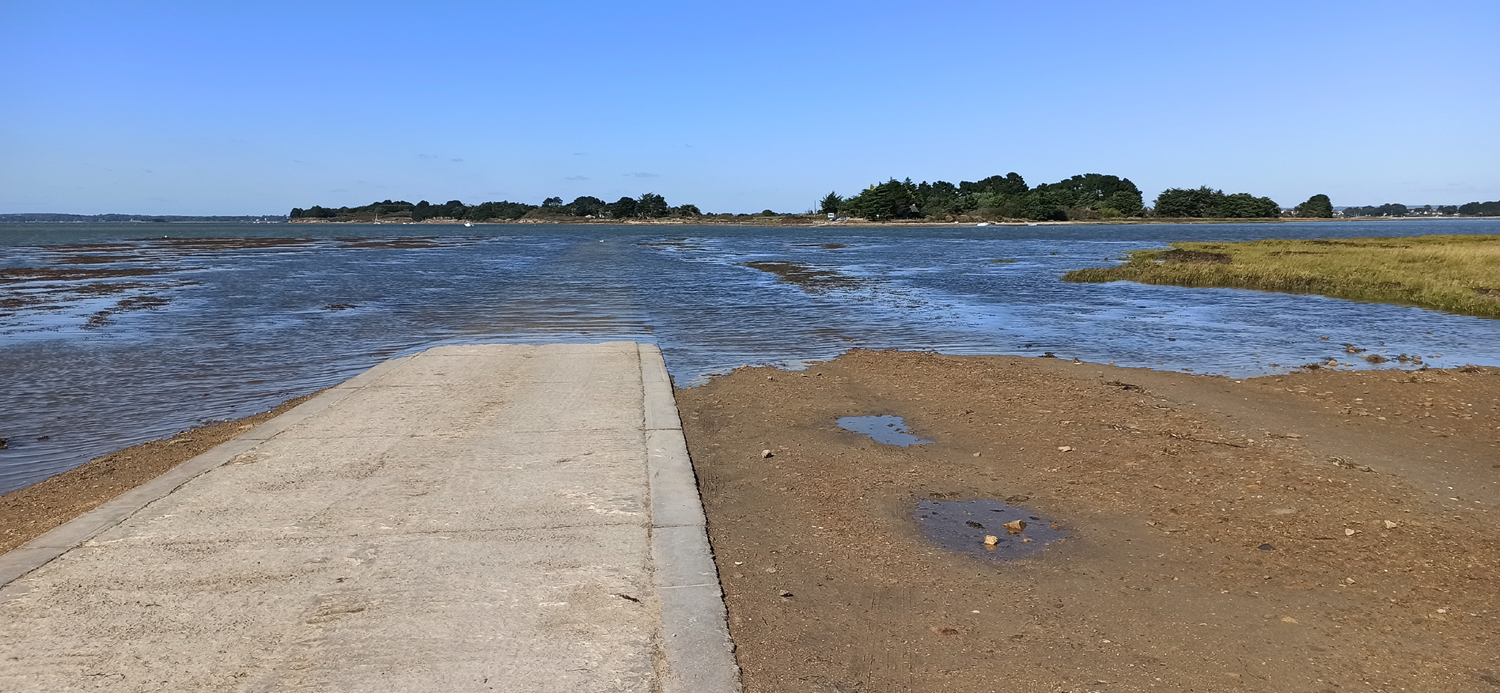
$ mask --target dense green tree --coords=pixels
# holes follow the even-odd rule
[[[566,213],[571,215],[580,217],[589,216],[600,217],[606,210],[607,204],[601,199],[590,196],[579,196],[572,202],[565,206]]]
[[[1033,190],[1049,192],[1051,202],[1063,208],[1099,210],[1107,207],[1123,214],[1138,213],[1142,207],[1140,190],[1128,179],[1123,179],[1116,176],[1090,173],[1075,176],[1056,183],[1039,185]]]
[[[1157,217],[1174,218],[1257,218],[1280,216],[1280,207],[1268,197],[1256,197],[1247,193],[1225,194],[1221,191],[1204,186],[1197,189],[1167,189],[1158,196],[1155,205],[1155,213]]]
[[[987,192],[993,193],[1015,195],[1025,195],[1030,189],[1022,176],[1015,172],[1011,172],[1002,176],[996,175],[974,182],[964,181],[960,183],[958,187],[961,193],[968,195]]]
[[[336,210],[325,208],[321,206],[315,205],[305,210],[294,210],[293,218],[334,218],[337,214]]]
[[[1102,209],[1114,210],[1125,216],[1139,216],[1145,211],[1141,193],[1137,190],[1133,192],[1122,190],[1118,190],[1106,197],[1102,204]]]
[[[1294,208],[1294,214],[1299,217],[1318,218],[1332,218],[1334,211],[1329,197],[1325,194],[1315,194],[1306,201]]]
[[[974,208],[973,196],[963,194],[955,184],[940,180],[930,184],[925,181],[917,186],[915,196],[919,209],[924,216],[960,214]]]
[[[997,175],[976,181],[965,181],[955,186],[947,182],[923,183],[913,188],[913,196],[921,215],[953,215],[978,210],[982,216],[1045,220],[1066,219],[1070,209],[1088,214],[1121,215],[1138,215],[1144,212],[1140,191],[1131,181],[1116,176],[1097,174],[1083,174],[1055,183],[1030,188],[1019,174],[1013,172],[1002,176]]]
[[[1480,202],[1476,201],[1459,206],[1457,212],[1460,214],[1472,216],[1500,216],[1500,201]]]
[[[1280,207],[1268,197],[1256,197],[1246,192],[1218,196],[1210,207],[1208,216],[1218,218],[1266,218],[1280,216]]]
[[[670,212],[672,216],[687,217],[697,217],[703,214],[697,206],[690,204],[686,204],[670,208]]]
[[[403,201],[393,201],[389,199],[370,205],[374,212],[381,215],[386,215],[406,212],[414,208],[411,203]]]
[[[1199,218],[1209,216],[1209,210],[1215,199],[1222,196],[1222,192],[1205,186],[1196,189],[1168,189],[1159,194],[1154,204],[1155,216],[1167,218]]]
[[[518,219],[538,207],[530,204],[506,201],[488,202],[474,206],[469,206],[456,199],[436,206],[423,199],[415,205],[405,201],[393,200],[384,200],[360,207],[331,209],[316,206],[305,210],[300,210],[299,218],[326,218],[348,221],[359,221],[373,219],[400,219],[406,214],[414,222],[438,219],[481,221]]]
[[[841,204],[844,202],[843,198],[834,192],[831,192],[820,201],[819,212],[825,214],[838,212]]]
[[[1406,205],[1397,203],[1389,203],[1378,206],[1350,207],[1344,208],[1344,215],[1350,217],[1360,216],[1383,217],[1403,217],[1408,215],[1410,211]]]
[[[436,218],[464,219],[468,207],[458,200],[451,200],[441,205],[435,205],[433,211]]]
[[[662,195],[651,193],[643,193],[637,201],[636,208],[636,215],[645,218],[660,218],[668,215],[669,207]]]
[[[471,207],[466,208],[462,218],[472,221],[513,220],[519,219],[528,213],[538,208],[533,205],[504,201],[498,202],[487,202]]]
[[[963,198],[968,205],[968,210],[977,210],[982,216],[991,217],[1016,218],[1025,218],[1022,209],[1028,194],[1017,195],[992,192],[980,192]]]
[[[612,218],[621,219],[633,218],[637,216],[637,201],[633,198],[627,197],[623,197],[613,203],[610,203],[607,207],[607,211]]]
[[[562,198],[554,196],[545,199],[542,204],[542,208],[554,208],[563,206],[563,202]]]
[[[1034,190],[1019,198],[1018,216],[1026,219],[1038,221],[1054,220],[1059,221],[1067,219],[1067,215],[1055,195],[1043,190]]]
[[[914,187],[909,180],[902,182],[891,178],[888,182],[877,185],[873,185],[855,196],[846,200],[840,210],[854,216],[875,220],[882,220],[912,218],[921,215],[914,194]]]

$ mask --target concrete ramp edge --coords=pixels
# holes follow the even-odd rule
[[[727,624],[727,613],[706,530],[706,520],[676,406],[672,384],[658,347],[643,343],[639,347],[644,396],[645,424],[652,517],[652,557],[662,613],[662,645],[668,668],[659,688],[664,693],[738,693],[741,689],[740,674]]]

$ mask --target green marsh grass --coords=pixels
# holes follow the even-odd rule
[[[1500,317],[1500,235],[1436,235],[1412,237],[1297,240],[1271,239],[1240,243],[1190,242],[1172,243],[1170,248],[1129,252],[1126,263],[1115,267],[1073,270],[1063,276],[1064,281],[1085,282],[1133,281],[1142,283],[1196,287],[1238,288],[1301,294],[1314,294],[1359,301],[1394,303],[1482,317]]]

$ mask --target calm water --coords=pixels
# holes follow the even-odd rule
[[[1022,507],[994,500],[955,501],[922,499],[912,513],[925,538],[942,548],[991,561],[1007,561],[1034,555],[1049,546],[1067,539],[1068,533],[1057,525]],[[986,543],[986,536],[994,536],[997,541],[992,545]],[[1005,524],[1019,521],[1014,530]]]
[[[852,347],[923,349],[952,353],[1043,354],[1136,366],[1251,376],[1331,357],[1363,365],[1342,351],[1343,342],[1390,353],[1421,353],[1431,365],[1499,364],[1500,322],[1402,307],[1233,290],[1062,283],[1056,279],[1068,269],[1107,264],[1126,250],[1185,240],[1500,232],[1500,219],[1421,222],[1253,225],[847,229],[337,225],[0,225],[0,435],[11,442],[0,454],[0,492],[16,489],[123,446],[173,433],[206,420],[238,417],[340,381],[386,358],[446,343],[638,340],[659,343],[675,378],[685,384],[742,364],[790,365],[832,357]]]
[[[841,428],[868,436],[877,442],[903,447],[932,443],[933,441],[910,434],[902,417],[890,415],[873,415],[871,416],[853,416],[839,418],[836,422]]]

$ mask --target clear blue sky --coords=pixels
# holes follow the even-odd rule
[[[1395,202],[1444,204],[1500,199],[1500,2],[1021,2],[850,2],[662,3],[96,2],[0,0],[0,212],[236,214],[283,213],[294,206],[362,204],[381,199],[539,202],[547,195],[617,197],[651,191],[713,211],[804,211],[831,189],[846,194],[890,177],[955,181],[1016,170],[1034,185],[1089,171],[1130,177],[1152,198],[1163,188],[1203,185],[1270,196],[1287,207],[1321,191],[1341,205]]]

